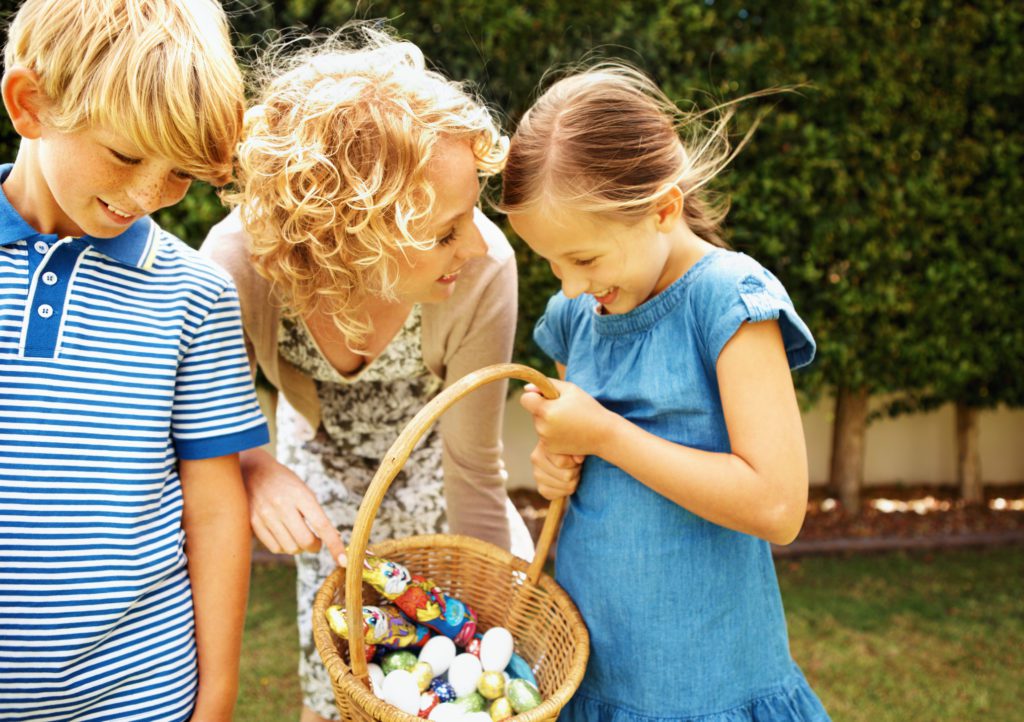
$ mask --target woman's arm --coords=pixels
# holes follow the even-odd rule
[[[179,467],[184,505],[182,521],[193,601],[199,676],[199,685],[192,722],[230,722],[238,690],[239,663],[248,589],[251,549],[251,535],[247,518],[247,504],[237,454],[201,460],[180,460]]]
[[[439,426],[442,438],[446,505],[451,532],[472,535],[508,550],[511,542],[508,515],[507,477],[502,456],[502,430],[508,383],[494,381],[461,398],[441,418]],[[444,377],[446,386],[471,372],[488,365],[508,362],[511,356],[515,330],[517,305],[517,279],[514,258],[509,252],[509,257],[480,282],[485,284],[482,292],[471,296],[472,304],[461,304],[459,324],[466,324],[466,330],[453,345],[451,333],[446,340]]]
[[[316,552],[325,544],[333,557],[343,567],[346,563],[345,546],[338,531],[331,522],[312,492],[296,474],[263,449],[255,448],[241,453],[241,468],[249,501],[249,513],[253,531],[268,550],[275,553],[296,554],[301,551]]]
[[[576,386],[559,382],[560,399],[548,402],[535,393],[524,395],[523,404],[534,416],[536,429],[550,452],[565,454],[593,454],[605,459],[667,498],[709,521],[780,544],[787,544],[797,536],[807,510],[808,474],[803,429],[778,322],[743,323],[719,355],[716,368],[721,398],[732,451],[728,454],[702,451],[668,441],[646,431],[604,407]]]

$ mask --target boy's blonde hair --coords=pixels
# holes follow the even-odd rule
[[[236,167],[237,190],[224,196],[227,202],[240,206],[242,222],[251,240],[250,250],[256,269],[273,283],[289,315],[302,316],[316,312],[330,315],[352,349],[362,346],[373,325],[358,313],[358,305],[368,295],[391,299],[397,279],[397,260],[405,248],[430,249],[438,239],[417,237],[417,230],[432,214],[435,194],[425,174],[434,149],[441,138],[463,139],[472,146],[482,176],[499,171],[508,146],[488,108],[458,83],[426,68],[423,54],[415,44],[394,38],[386,26],[358,23],[315,41],[307,51],[290,52],[287,42],[272,50],[265,61],[264,82],[255,105],[249,109]]]
[[[716,245],[724,246],[720,226],[728,211],[728,199],[712,192],[706,187],[744,145],[750,133],[733,150],[726,130],[736,101],[698,112],[682,112],[643,72],[621,61],[606,61],[556,81],[524,115],[511,140],[508,159],[503,172],[500,209],[508,214],[542,204],[548,207],[563,206],[629,223],[654,212],[671,186],[678,186],[684,194],[684,221],[697,235]]]
[[[180,164],[181,170],[219,186],[230,177],[232,151],[241,130],[244,107],[244,85],[233,52],[225,13],[215,0],[25,0],[10,26],[4,59],[6,70],[21,66],[36,72],[45,97],[40,120],[54,129],[70,133],[95,125],[124,135],[146,155],[166,158]]]

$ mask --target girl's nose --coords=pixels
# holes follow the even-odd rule
[[[587,283],[585,279],[576,276],[572,274],[555,274],[561,279],[563,294],[568,298],[574,298],[585,292],[587,288]]]

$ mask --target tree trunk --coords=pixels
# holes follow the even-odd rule
[[[957,476],[961,497],[964,501],[973,504],[980,504],[984,501],[980,464],[978,418],[978,411],[961,402],[956,407],[957,463]]]
[[[865,389],[851,390],[840,388],[837,393],[835,409],[830,477],[830,488],[837,494],[844,509],[851,514],[859,514],[864,471],[865,437],[869,395]]]

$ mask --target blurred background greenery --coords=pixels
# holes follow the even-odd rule
[[[955,402],[964,435],[978,409],[1024,405],[1024,322],[1024,252],[1021,172],[1024,137],[1017,110],[1024,105],[1024,4],[1010,0],[888,0],[801,0],[789,4],[760,0],[541,0],[517,4],[487,0],[375,1],[307,0],[226,0],[243,66],[283,29],[330,30],[352,19],[387,18],[400,35],[417,43],[437,69],[470,83],[499,111],[509,131],[531,102],[547,69],[586,58],[619,56],[645,69],[678,102],[705,107],[765,88],[805,83],[802,91],[742,105],[733,125],[738,138],[767,110],[752,140],[714,188],[733,197],[726,236],[733,247],[753,255],[779,276],[819,342],[817,362],[795,376],[802,397],[808,404],[824,395],[836,401],[831,483],[853,509],[862,477],[864,428],[871,420],[867,399],[884,395],[889,400],[882,413],[901,414]],[[520,318],[515,359],[550,372],[550,363],[529,340],[532,327],[557,284],[550,271],[509,232],[517,250],[520,272]],[[197,185],[180,205],[159,214],[160,223],[196,247],[224,211],[211,188]],[[13,160],[17,141],[5,116],[0,122],[0,155]],[[6,19],[18,3],[3,0],[0,9]]]

